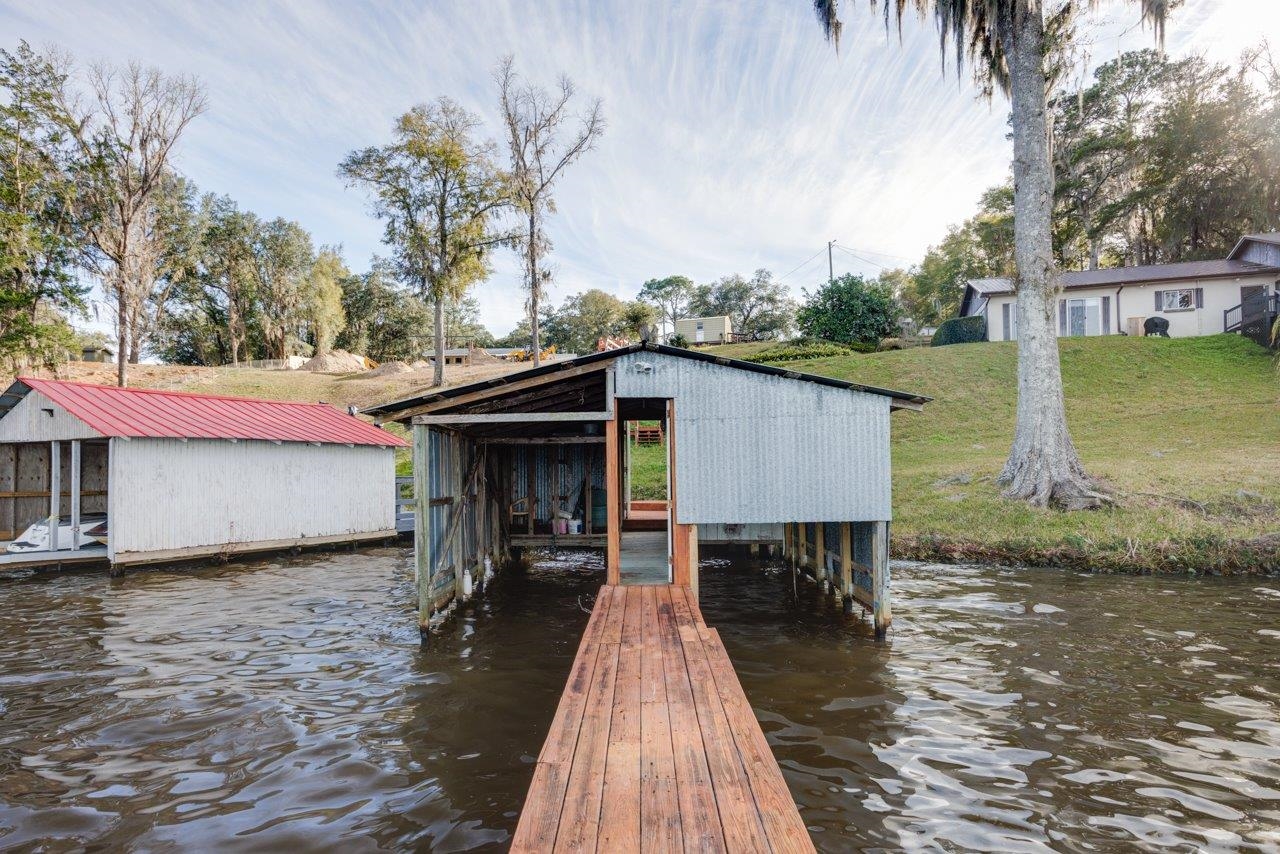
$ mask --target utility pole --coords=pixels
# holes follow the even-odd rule
[[[829,280],[829,284],[833,283],[834,279],[832,251],[833,246],[836,241],[834,239],[828,241]]]

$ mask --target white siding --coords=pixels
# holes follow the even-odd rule
[[[837,388],[651,352],[638,352],[621,357],[616,364],[616,396],[675,399],[677,523],[755,523],[801,521],[866,521],[890,519],[889,397]]]
[[[0,420],[0,442],[38,442],[60,440],[103,438],[101,434],[39,392],[32,390]]]
[[[1167,319],[1170,324],[1169,334],[1173,337],[1189,337],[1222,333],[1224,311],[1240,304],[1241,286],[1273,284],[1275,275],[1220,279],[1212,279],[1127,285],[1117,294],[1117,286],[1074,288],[1064,291],[1058,298],[1110,297],[1111,334],[1127,330],[1128,318],[1147,318],[1155,316]],[[1155,311],[1155,295],[1157,291],[1203,288],[1203,308],[1180,311]],[[1004,340],[1003,304],[1010,304],[1012,312],[1016,298],[1013,294],[990,297],[987,315],[988,340]],[[1055,300],[1054,328],[1058,329],[1058,314]]]
[[[110,482],[110,537],[113,556],[234,544],[260,543],[395,530],[394,449],[368,446],[322,445],[252,441],[149,439],[122,440],[112,439]]]

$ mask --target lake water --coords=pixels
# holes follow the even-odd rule
[[[61,851],[88,847],[118,850],[499,850],[506,846],[601,574],[599,563],[571,555],[506,578],[427,646],[420,645],[412,609],[412,570],[406,549],[381,549],[249,562],[199,570],[138,572],[116,580],[94,571],[0,580],[0,849]],[[1022,851],[1280,851],[1280,581],[1263,579],[1128,578],[1032,570],[894,564],[894,630],[888,643],[876,644],[865,621],[842,616],[808,584],[793,601],[790,574],[742,561],[703,561],[704,616],[718,628],[819,849],[838,852],[868,848]]]

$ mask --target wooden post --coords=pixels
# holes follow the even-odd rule
[[[696,523],[684,526],[687,530],[686,542],[687,560],[688,585],[696,602],[699,597],[699,555],[698,532]]]
[[[70,547],[72,551],[79,551],[79,546],[81,519],[81,440],[71,440],[70,474],[71,482],[70,488],[71,533],[71,542]]]
[[[595,456],[594,445],[584,445],[583,450],[585,481],[583,498],[584,506],[583,532],[588,536],[592,534],[593,478],[594,456]]]
[[[816,571],[815,576],[819,584],[825,592],[828,578],[825,548],[825,522],[815,522],[815,555]]]
[[[61,490],[60,441],[50,441],[50,486],[49,551],[59,551],[60,506]]]
[[[418,596],[418,619],[420,630],[425,631],[429,624],[431,613],[431,591],[430,516],[430,428],[422,425],[413,425],[413,434],[414,539],[415,574]]]
[[[884,639],[892,621],[890,602],[890,571],[888,557],[889,526],[887,521],[876,521],[874,525],[872,545],[872,581],[874,630],[876,639]]]
[[[841,540],[840,551],[841,555],[840,588],[845,613],[850,615],[853,611],[853,558],[851,524],[847,522],[841,522]]]
[[[620,581],[620,570],[621,486],[619,482],[619,434],[616,410],[613,418],[605,422],[605,442],[607,525],[606,558],[606,582],[610,585],[618,585]]]
[[[797,524],[798,528],[798,560],[801,567],[807,566],[809,558],[808,553],[808,540],[807,523],[802,522]]]
[[[525,448],[526,458],[527,480],[526,496],[527,522],[527,532],[531,537],[535,531],[536,477],[537,471],[536,462],[539,451],[539,446],[530,445]]]

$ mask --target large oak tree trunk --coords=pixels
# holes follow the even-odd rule
[[[130,341],[128,318],[128,312],[124,295],[123,282],[118,282],[117,295],[117,379],[118,387],[123,388],[127,386],[127,374],[129,361]]]
[[[1015,4],[1014,20],[1004,30],[1003,41],[1010,74],[1014,152],[1015,257],[1017,270],[1018,390],[1016,427],[1010,455],[998,479],[1005,487],[1005,496],[1024,500],[1034,505],[1079,509],[1097,506],[1102,498],[1084,469],[1067,428],[1057,338],[1058,282],[1052,250],[1051,221],[1053,201],[1053,179],[1048,137],[1043,19],[1039,0],[1021,0]]]

